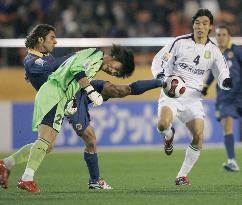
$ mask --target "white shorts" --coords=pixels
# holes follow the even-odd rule
[[[172,111],[173,115],[173,121],[176,117],[184,123],[186,123],[194,119],[204,119],[205,115],[205,114],[202,103],[202,96],[200,92],[196,90],[187,87],[186,91],[182,97],[176,99],[167,97],[163,92],[164,91],[161,91],[161,95],[159,99],[158,108],[158,116],[159,118],[161,107],[165,106],[169,107]]]

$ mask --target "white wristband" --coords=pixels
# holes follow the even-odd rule
[[[87,93],[89,93],[94,90],[93,86],[91,85],[88,86],[84,88]]]

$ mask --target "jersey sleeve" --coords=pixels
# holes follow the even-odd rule
[[[214,77],[212,72],[209,72],[207,79],[205,82],[205,86],[208,86],[209,87],[212,83],[214,81]]]
[[[212,71],[213,75],[216,80],[218,84],[221,89],[228,90],[228,88],[226,88],[222,85],[224,80],[227,78],[230,78],[229,69],[228,65],[227,64],[226,60],[218,48],[215,50],[214,51],[214,61]]]
[[[175,43],[175,41],[170,44],[162,48],[155,56],[152,62],[151,70],[154,78],[157,78],[159,74],[162,74],[166,76],[172,75],[171,74],[173,70],[173,64],[175,60],[175,56],[176,48],[178,45],[178,43]]]
[[[55,59],[51,63],[46,61],[41,58],[37,57],[26,61],[24,66],[29,68],[29,72],[32,73],[38,74],[49,73],[53,72],[71,55],[73,54],[69,54],[69,55]]]
[[[102,60],[103,56],[103,52],[99,51],[95,51],[97,50],[92,48],[90,49],[86,49],[81,52],[77,52],[75,56],[74,55],[74,60],[70,67],[70,73],[71,71],[72,75],[75,75],[79,73],[84,72],[89,81],[93,79],[93,78],[99,70],[103,62]]]
[[[238,60],[242,70],[242,46],[236,46],[236,52],[235,53],[236,57]]]

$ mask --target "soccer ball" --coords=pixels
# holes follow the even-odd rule
[[[182,78],[182,77],[174,75],[170,75],[172,76],[169,76],[164,84],[163,89],[164,92],[168,97],[173,98],[177,98],[183,95],[186,89],[185,85],[185,81]]]

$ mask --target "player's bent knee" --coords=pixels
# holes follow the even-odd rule
[[[168,120],[162,120],[164,121],[159,121],[157,125],[157,127],[159,131],[163,131],[167,129],[168,127],[169,129],[170,123]]]
[[[204,138],[202,133],[199,134],[199,133],[193,135],[192,145],[197,148],[202,149],[203,139]]]
[[[85,144],[86,148],[87,151],[90,152],[95,152],[96,150],[96,139],[95,135],[93,135],[90,133],[86,134],[88,133],[84,133],[81,137],[83,140]]]
[[[89,138],[85,140],[84,139],[86,146],[87,147],[91,149],[94,149],[96,146],[96,138]]]

